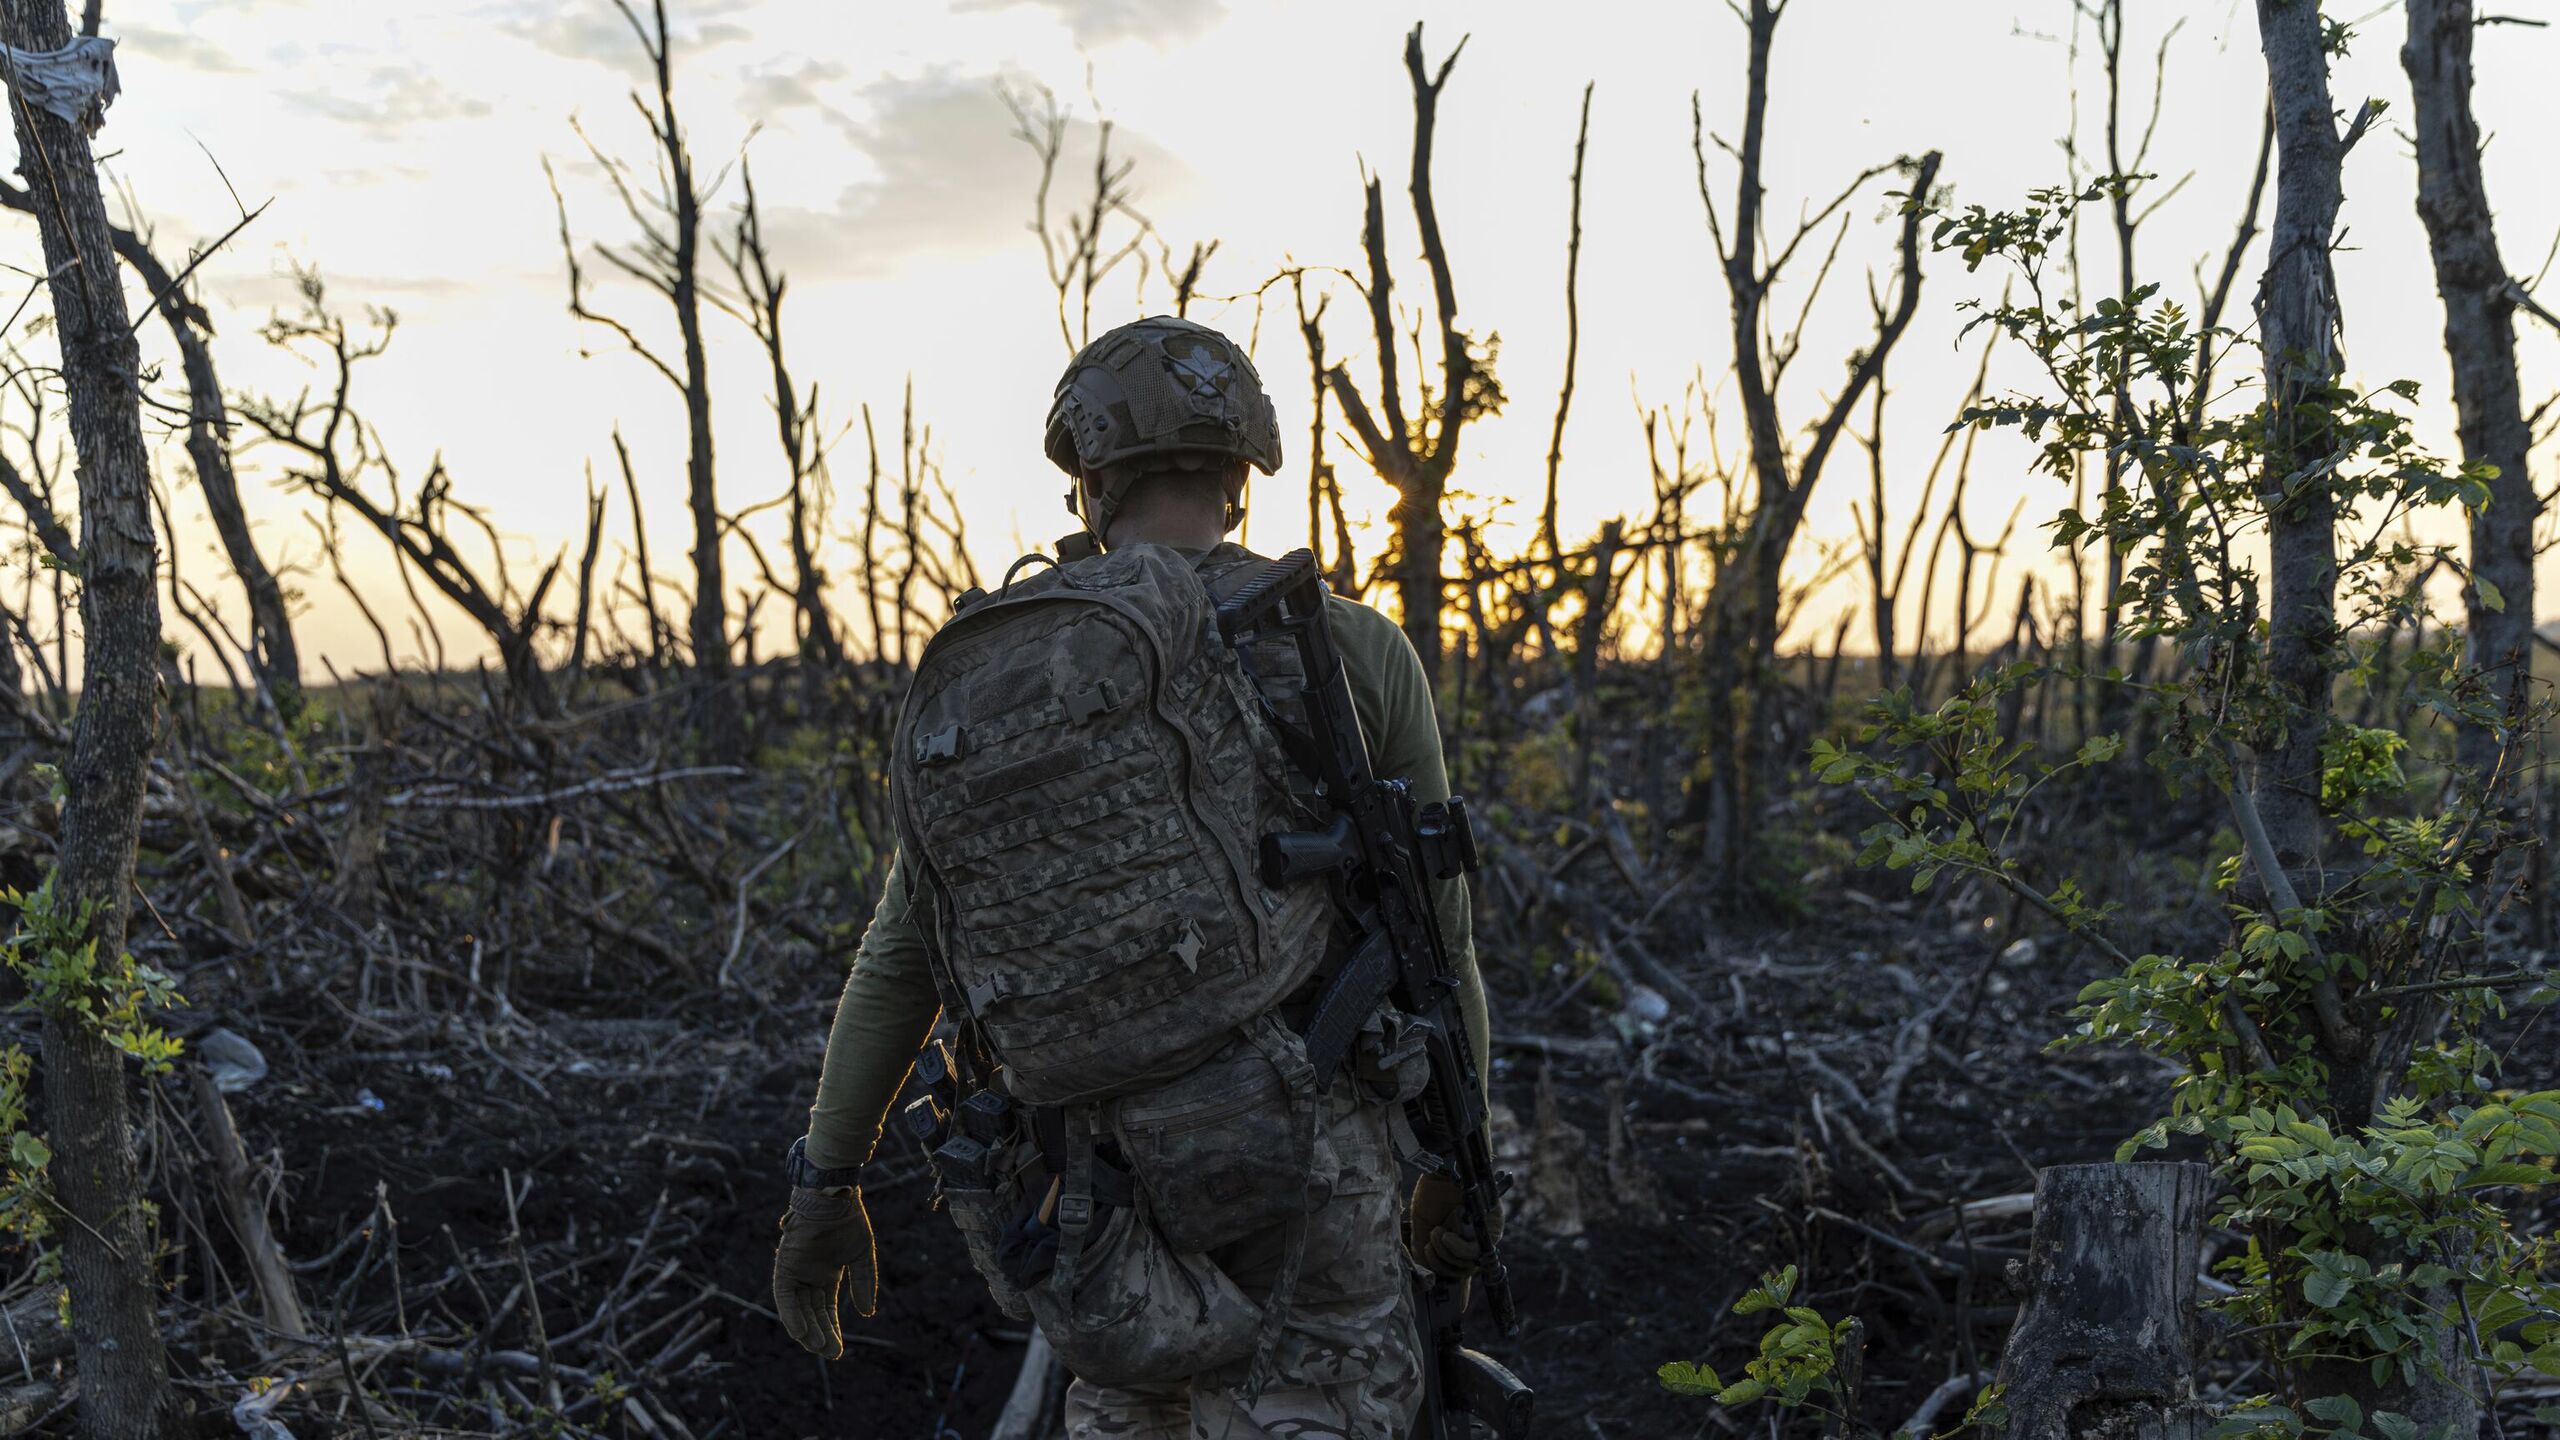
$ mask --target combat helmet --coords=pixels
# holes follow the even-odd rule
[[[1241,459],[1269,475],[1281,464],[1281,449],[1275,411],[1248,356],[1222,333],[1180,317],[1152,316],[1116,328],[1091,341],[1070,363],[1057,386],[1043,445],[1049,458],[1070,476],[1096,483],[1070,485],[1066,503],[1099,541],[1131,484],[1140,474],[1170,470],[1217,470]],[[1230,493],[1225,524],[1231,531],[1243,516],[1242,496]]]

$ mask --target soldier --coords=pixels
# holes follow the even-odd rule
[[[839,1297],[872,1314],[878,1267],[860,1180],[911,1065],[944,1012],[961,1025],[961,1069],[992,1063],[985,1134],[1013,1137],[980,1167],[967,1142],[936,1153],[944,1197],[1001,1305],[1035,1318],[1077,1377],[1066,1400],[1070,1440],[1184,1440],[1188,1437],[1396,1440],[1413,1424],[1425,1379],[1409,1266],[1463,1276],[1479,1255],[1449,1183],[1427,1174],[1401,1203],[1400,1108],[1418,1085],[1393,1045],[1394,1016],[1372,1019],[1363,1056],[1320,1093],[1293,1093],[1305,1060],[1289,1030],[1321,987],[1328,913],[1270,893],[1240,931],[1212,889],[1165,890],[1134,850],[1148,794],[1177,796],[1198,778],[1177,765],[1129,770],[1131,742],[1079,741],[1122,768],[1086,809],[1040,791],[1041,760],[1006,762],[1003,737],[1043,723],[1103,736],[1150,710],[1104,680],[1073,688],[1096,663],[1066,652],[1094,628],[1047,621],[1053,640],[1007,638],[993,658],[923,659],[900,744],[901,845],[837,1009],[807,1133],[789,1157],[792,1192],[775,1258],[774,1302],[794,1341],[826,1359],[840,1356]],[[1067,549],[1080,565],[1186,565],[1207,591],[1262,562],[1226,538],[1243,518],[1248,466],[1270,475],[1281,461],[1276,418],[1249,359],[1218,331],[1159,316],[1114,329],[1077,354],[1059,384],[1045,435],[1047,455],[1073,478],[1067,501],[1086,529]],[[1449,788],[1427,679],[1403,631],[1370,607],[1336,597],[1327,611],[1376,771],[1437,802]],[[1440,882],[1437,910],[1475,1055],[1486,1054],[1486,1017],[1462,878]],[[1065,811],[1091,829],[1040,842],[1052,857],[999,883],[952,875],[953,857],[1061,824]],[[967,725],[925,730],[942,671],[970,690]],[[1218,792],[1247,789],[1262,745],[1219,773]],[[1192,798],[1182,821],[1245,803],[1225,793]],[[923,787],[970,775],[963,803],[942,804]],[[990,962],[1003,938],[1042,942]],[[1260,689],[1278,665],[1245,657]],[[1132,936],[1104,951],[1085,937]],[[1175,1049],[1196,1026],[1213,1038]]]

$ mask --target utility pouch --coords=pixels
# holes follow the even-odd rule
[[[1291,1088],[1280,1067],[1293,1057],[1303,1066],[1303,1051],[1283,1026],[1270,1025],[1258,1040],[1240,1034],[1205,1062],[1175,1080],[1116,1101],[1113,1128],[1162,1237],[1176,1253],[1202,1254],[1310,1213],[1330,1196],[1335,1177],[1329,1167],[1310,1167],[1294,1128]],[[1277,1059],[1267,1051],[1275,1044],[1288,1048]]]
[[[1419,1097],[1429,1082],[1429,1062],[1423,1044],[1433,1029],[1429,1022],[1383,1004],[1364,1024],[1352,1054],[1351,1073],[1368,1100],[1384,1105],[1401,1105]]]
[[[962,1236],[971,1261],[1002,1312],[1014,1320],[1030,1319],[1032,1313],[1022,1290],[1008,1279],[998,1253],[1007,1229],[1023,1208],[1022,1192],[1009,1164],[1013,1147],[1001,1144],[992,1149],[980,1139],[964,1134],[951,1136],[932,1155],[943,1203]]]
[[[1141,1205],[1111,1207],[1090,1221],[1093,1228],[1072,1265],[1061,1265],[1027,1295],[1033,1316],[1066,1367],[1087,1384],[1110,1387],[1156,1384],[1180,1380],[1245,1359],[1254,1349],[1262,1312],[1216,1264],[1203,1255],[1177,1251]]]

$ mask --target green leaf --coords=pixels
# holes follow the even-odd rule
[[[2331,1271],[2317,1271],[2304,1277],[2303,1288],[2305,1298],[2313,1305],[2323,1310],[2335,1308],[2348,1294],[2352,1284],[2349,1276]],[[2311,1408],[2318,1414],[2318,1402],[2313,1402]]]
[[[2502,1185],[2540,1185],[2552,1183],[2555,1177],[2551,1171],[2535,1165],[2512,1163],[2499,1163],[2479,1167],[2462,1180],[2462,1188],[2478,1188]]]
[[[1769,1388],[1766,1382],[1758,1379],[1747,1379],[1726,1388],[1716,1396],[1718,1403],[1730,1406],[1748,1403],[1765,1395]]]
[[[2307,1401],[2304,1407],[2314,1417],[2351,1430],[2362,1427],[2363,1413],[2360,1405],[2350,1396],[2340,1394],[2315,1398]]]
[[[2483,608],[2494,613],[2502,613],[2506,607],[2501,589],[2488,579],[2475,573],[2471,578]]]
[[[1713,1396],[1725,1388],[1711,1367],[1686,1361],[1676,1361],[1663,1364],[1657,1371],[1657,1378],[1665,1390],[1678,1394],[1696,1396]]]

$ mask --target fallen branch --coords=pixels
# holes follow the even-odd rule
[[[530,795],[496,796],[473,796],[430,790],[402,792],[386,798],[389,806],[473,810],[498,810],[543,807],[582,797],[650,788],[681,780],[700,778],[742,778],[750,773],[740,766],[712,765],[651,772],[613,771],[577,785]]]
[[[1044,1440],[1057,1407],[1064,1373],[1044,1335],[1035,1326],[1008,1399],[989,1434],[989,1440]]]

